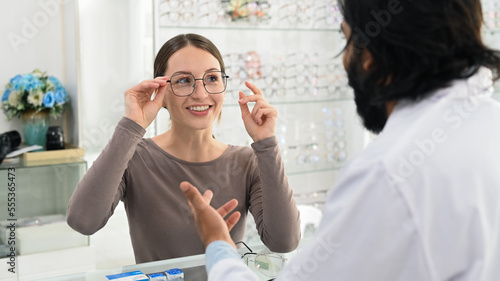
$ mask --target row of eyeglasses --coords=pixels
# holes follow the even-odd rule
[[[249,81],[257,85],[263,92],[266,99],[273,102],[291,102],[317,100],[347,99],[352,97],[352,91],[348,85],[346,74],[340,59],[334,54],[324,54],[305,52],[296,52],[284,54],[260,54],[254,51],[243,53],[233,53],[224,55],[225,71],[229,77],[226,92],[226,102],[235,103],[238,98],[238,92],[242,90],[245,81]]]
[[[159,6],[159,15],[160,25],[191,26],[202,26],[210,24],[210,26],[251,25],[256,25],[270,27],[295,28],[313,28],[317,29],[330,28],[338,28],[342,20],[341,14],[336,1],[328,0],[327,1],[283,0],[254,1],[246,0],[228,0],[224,1],[218,0],[161,0]]]
[[[347,128],[344,123],[344,113],[342,107],[331,104],[322,106],[310,105],[304,104],[293,109],[293,112],[277,107],[280,114],[278,118],[276,133],[285,166],[288,171],[297,171],[321,169],[335,168],[344,163],[348,158]],[[309,120],[304,119],[303,116],[314,117]]]
[[[483,11],[484,21],[487,28],[495,29],[499,29],[500,27],[500,3],[496,0],[488,0],[483,2]]]

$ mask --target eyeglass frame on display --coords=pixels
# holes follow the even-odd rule
[[[203,84],[203,86],[206,92],[210,94],[218,94],[222,93],[226,90],[227,86],[227,80],[229,77],[225,72],[221,71],[211,71],[205,73],[202,78],[195,78],[193,74],[189,73],[177,73],[172,76],[167,82],[169,82],[171,87],[172,92],[175,96],[182,97],[186,97],[191,95],[194,93],[196,86],[196,82],[197,80],[201,80]],[[186,95],[182,95],[176,94],[172,84],[171,82],[173,77],[178,76],[180,75],[189,75],[193,77],[192,90],[190,94]],[[206,87],[205,78],[205,76],[210,73],[221,73],[221,77],[223,80],[224,89],[222,91],[215,93],[210,92]]]
[[[181,9],[192,9],[194,6],[194,2],[193,0],[191,1],[179,0],[175,1],[175,2],[179,3],[177,5],[173,5],[170,3],[174,2],[171,0],[163,0],[165,1],[161,1],[159,5],[163,5],[161,4],[167,3],[168,7],[172,9],[174,11],[178,11]]]

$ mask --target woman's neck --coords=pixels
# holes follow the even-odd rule
[[[195,130],[177,129],[173,127],[169,130],[162,134],[152,138],[157,145],[168,153],[177,158],[190,162],[205,162],[213,160],[219,157],[226,150],[227,145],[213,138],[211,129],[201,130]]]

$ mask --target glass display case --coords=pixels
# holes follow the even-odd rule
[[[81,159],[67,161],[63,159],[44,161],[26,162],[22,158],[15,161],[7,159],[0,167],[0,182],[2,186],[0,200],[0,243],[2,251],[1,267],[8,266],[0,274],[0,279],[7,280],[14,277],[19,278],[23,277],[28,278],[43,277],[44,272],[53,270],[62,271],[61,267],[69,272],[71,267],[75,267],[77,271],[81,270],[82,264],[72,264],[72,253],[68,250],[74,249],[78,253],[89,246],[88,236],[81,235],[69,227],[66,222],[66,210],[71,195],[87,168],[87,163]],[[48,257],[53,265],[43,266],[44,263],[48,263]]]

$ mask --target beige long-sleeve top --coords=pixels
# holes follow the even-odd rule
[[[125,117],[120,120],[110,141],[75,189],[68,206],[67,221],[72,228],[85,235],[91,235],[103,227],[111,216],[119,201],[122,200],[126,209],[136,262],[139,263],[204,253],[204,248],[193,224],[187,202],[179,187],[181,181],[188,181],[198,188],[202,193],[208,189],[212,190],[214,194],[211,204],[216,209],[234,197],[239,203],[236,209],[243,215],[230,233],[234,241],[240,241],[244,237],[246,216],[248,211],[252,212],[261,240],[270,250],[278,252],[288,252],[296,248],[300,239],[299,214],[288,182],[275,136],[253,143],[251,147],[229,146],[221,156],[211,161],[199,163],[187,162],[172,156],[159,147],[150,138],[143,138],[145,131],[141,126]]]

